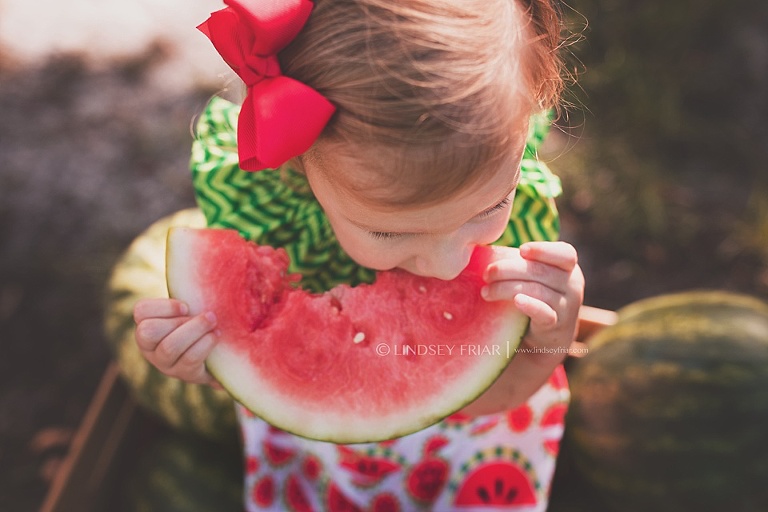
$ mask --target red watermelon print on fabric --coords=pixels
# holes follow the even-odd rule
[[[479,507],[500,507],[505,510],[523,509],[537,504],[540,487],[533,466],[516,450],[505,447],[498,447],[477,454],[473,462],[465,464],[461,476],[450,484],[455,493],[453,503],[457,509]]]
[[[438,424],[405,437],[377,443],[338,445],[293,436],[269,426],[263,421],[241,413],[246,454],[259,461],[256,473],[246,475],[247,486],[252,489],[248,512],[283,512],[310,508],[319,511],[405,512],[447,511],[470,512],[546,512],[547,494],[555,464],[555,458],[550,447],[556,445],[563,430],[562,421],[569,390],[549,381],[524,404],[512,410],[478,417],[456,414]],[[256,497],[273,504],[265,508],[256,505]],[[263,483],[266,475],[275,480],[270,484]]]
[[[350,473],[352,484],[361,487],[371,487],[380,484],[388,475],[400,471],[404,461],[402,457],[398,458],[392,451],[387,448],[362,451],[356,450],[348,446],[338,446],[340,465]]]

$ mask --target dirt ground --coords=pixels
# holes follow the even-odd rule
[[[0,511],[34,511],[40,505],[58,461],[63,456],[109,358],[101,327],[103,290],[112,265],[131,240],[152,221],[194,203],[187,172],[190,121],[214,91],[207,88],[175,95],[148,82],[148,72],[162,60],[162,47],[158,47],[106,69],[93,71],[77,57],[59,57],[37,67],[4,67],[0,60],[0,315]],[[607,241],[611,234],[599,230],[578,196],[567,196],[562,205],[564,237],[579,248],[587,281],[587,304],[613,309],[643,297],[671,291],[701,287],[737,290],[768,298],[768,270],[758,254],[734,247],[733,232],[743,216],[753,182],[708,174],[706,181],[684,189],[683,200],[675,199],[677,207],[699,218],[705,227],[688,238],[686,246],[671,249],[649,241],[634,259]]]
[[[81,61],[74,57],[54,60],[41,68],[1,73],[0,83],[0,153],[2,161],[0,175],[0,332],[3,354],[0,363],[0,510],[17,511],[35,510],[41,501],[56,460],[66,450],[68,438],[79,421],[109,357],[101,330],[102,294],[111,266],[133,237],[158,218],[193,203],[187,171],[190,121],[212,91],[173,96],[147,87],[141,77],[148,64],[145,60],[129,61],[107,72],[88,72]]]

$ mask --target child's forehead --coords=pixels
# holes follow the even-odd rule
[[[418,207],[451,200],[469,192],[498,175],[507,176],[507,180],[514,180],[522,158],[528,133],[527,116],[525,122],[511,135],[504,148],[474,148],[466,149],[454,147],[449,143],[425,147],[401,145],[397,146],[384,146],[322,141],[315,145],[303,160],[308,171],[320,172],[338,188],[348,195],[382,209]]]
[[[455,196],[426,204],[416,204],[405,207],[384,207],[370,200],[371,190],[351,190],[346,187],[340,187],[324,173],[312,169],[308,170],[308,177],[317,198],[325,210],[337,219],[341,218],[362,229],[373,231],[408,233],[428,233],[451,232],[457,229],[482,213],[496,206],[513,192],[519,179],[519,166],[509,166],[489,175],[487,180],[480,181]]]

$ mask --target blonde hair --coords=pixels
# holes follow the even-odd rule
[[[556,51],[560,40],[560,19],[549,0],[318,0],[303,32],[279,55],[284,73],[315,88],[338,108],[316,145],[350,153],[363,150],[381,188],[396,192],[367,198],[381,205],[406,206],[444,200],[481,179],[487,171],[511,160],[522,149],[511,142],[519,139],[532,112],[556,106],[562,85],[560,61]],[[341,171],[333,181],[349,188],[363,189]],[[387,166],[376,165],[386,160]]]

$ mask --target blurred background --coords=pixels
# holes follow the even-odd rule
[[[0,355],[0,511],[36,511],[110,357],[102,330],[103,290],[112,266],[133,238],[160,217],[194,204],[187,170],[191,121],[211,95],[224,88],[231,75],[194,26],[222,4],[214,0],[73,0],[67,2],[0,0]],[[571,0],[563,8],[569,27],[568,64],[577,79],[566,95],[567,104],[542,156],[564,181],[565,193],[560,200],[564,237],[578,248],[587,280],[586,304],[613,310],[641,298],[676,290],[714,288],[741,291],[768,300],[768,5],[759,0],[645,0]]]

